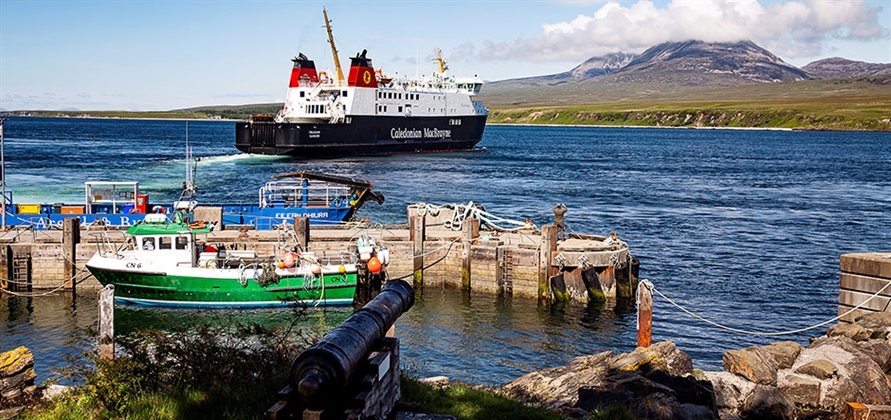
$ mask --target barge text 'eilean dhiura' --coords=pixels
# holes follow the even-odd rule
[[[471,98],[479,94],[483,82],[479,77],[458,78],[447,75],[448,68],[441,55],[437,53],[438,71],[423,78],[389,77],[374,69],[364,50],[352,58],[348,76],[344,79],[326,13],[325,18],[337,73],[330,78],[325,72],[317,72],[314,62],[301,53],[295,58],[284,108],[277,114],[254,114],[249,121],[236,123],[236,148],[245,153],[307,157],[450,151],[471,149],[482,139],[489,108]]]

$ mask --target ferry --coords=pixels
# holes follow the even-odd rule
[[[352,57],[348,74],[344,79],[327,12],[323,12],[336,70],[334,75],[318,72],[313,61],[301,53],[295,57],[284,107],[276,114],[254,114],[248,121],[235,124],[235,147],[244,153],[304,157],[336,157],[343,156],[469,150],[481,141],[489,111],[481,102],[473,100],[480,92],[484,82],[478,76],[461,78],[449,75],[447,62],[437,50],[437,71],[426,77],[387,76],[379,69],[375,69],[365,50]]]

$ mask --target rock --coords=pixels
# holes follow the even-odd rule
[[[819,379],[828,379],[837,374],[838,368],[832,363],[826,360],[821,359],[810,362],[795,369],[795,372],[800,374],[812,376]]]
[[[630,407],[635,399],[634,394],[628,391],[622,390],[604,390],[593,387],[587,386],[579,389],[576,407],[589,412],[595,410],[603,409],[613,405],[618,405],[626,407]]]
[[[745,418],[768,420],[777,419],[796,419],[796,408],[783,394],[777,387],[756,384],[752,392],[745,400],[740,414]]]
[[[609,368],[622,371],[633,371],[657,369],[664,370],[668,369],[667,364],[660,354],[653,351],[649,348],[643,347],[638,347],[632,352],[619,355],[609,361]]]
[[[738,413],[742,405],[742,401],[744,397],[751,393],[755,385],[754,383],[729,372],[705,372],[705,374],[714,389],[716,405],[720,413],[731,412]],[[726,418],[723,413],[720,418]]]
[[[796,370],[815,361],[821,360],[828,361],[837,368],[837,374],[825,379],[820,380],[822,389],[822,398],[816,405],[819,412],[842,413],[848,400],[868,404],[891,405],[891,378],[885,375],[883,370],[873,359],[870,352],[864,349],[862,345],[844,336],[835,337],[821,337],[817,339],[800,354],[795,366]]]
[[[624,354],[617,356],[610,361],[609,368],[625,371],[640,371],[661,370],[676,376],[680,376],[691,374],[693,370],[692,363],[692,359],[685,353],[676,348],[676,345],[670,341],[666,341],[653,344],[649,348],[641,347],[636,348],[633,352]]]
[[[871,339],[867,341],[858,343],[859,347],[865,351],[879,366],[883,371],[887,373],[891,372],[891,343],[886,339]]]
[[[777,382],[777,376],[778,364],[767,351],[759,347],[750,347],[742,350],[730,350],[724,353],[723,358],[723,365],[725,370],[738,375],[754,383],[758,384],[775,386]]]
[[[61,385],[54,384],[50,385],[44,389],[42,395],[42,399],[49,400],[61,395],[65,392],[70,389],[70,387]]]
[[[869,339],[873,332],[859,325],[846,323],[838,323],[828,328],[826,335],[830,337],[843,336],[851,339],[855,341],[863,341]]]
[[[891,312],[873,312],[859,316],[855,320],[856,323],[865,327],[874,329],[881,328],[891,328]]]
[[[23,371],[29,367],[33,367],[34,360],[33,355],[26,347],[22,346],[15,349],[1,353],[0,354],[0,378],[10,377]]]
[[[811,410],[819,405],[821,394],[821,382],[800,376],[790,374],[784,380],[780,381],[778,388],[799,410]]]
[[[531,372],[499,388],[509,396],[522,402],[539,404],[551,409],[574,405],[578,399],[579,389],[585,386],[595,386],[600,384],[608,369],[608,362],[613,357],[613,352],[605,352],[594,355],[578,357],[565,366]]]
[[[784,342],[777,342],[761,347],[770,354],[777,363],[779,369],[787,369],[791,367],[803,348],[797,343],[790,341],[786,341]]]
[[[822,403],[823,407],[829,407],[840,412],[845,409],[845,402],[854,401],[866,404],[891,405],[891,381],[878,366],[874,361],[867,357],[855,357],[841,368],[845,372],[831,386],[826,389]]]
[[[713,415],[717,417],[717,408],[715,400],[715,393],[712,384],[706,381],[700,381],[691,376],[674,376],[662,371],[652,371],[643,374],[645,378],[671,389],[678,402],[682,404],[689,404],[708,408]]]
[[[651,349],[659,354],[665,360],[667,368],[667,373],[674,376],[684,376],[693,373],[693,365],[692,358],[686,353],[678,349],[674,343],[670,341],[664,341],[652,344]]]
[[[0,353],[0,407],[8,408],[27,404],[34,398],[36,388],[33,383],[35,378],[33,354],[25,347],[19,347],[12,350]]]
[[[25,407],[14,407],[12,408],[6,408],[0,409],[0,419],[4,420],[11,419],[20,414],[25,410]]]
[[[418,381],[424,384],[435,387],[443,387],[449,385],[449,378],[445,376],[434,376],[432,377],[422,378]]]
[[[409,412],[397,412],[395,418],[398,420],[456,420],[456,417],[448,415],[429,414]]]

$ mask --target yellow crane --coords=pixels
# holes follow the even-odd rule
[[[338,56],[338,52],[336,48],[330,23],[326,10],[323,7],[323,14],[325,21],[328,36],[332,51],[335,66],[336,74],[336,86],[342,86],[344,81],[344,77]]]

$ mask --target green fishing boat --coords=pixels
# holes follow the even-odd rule
[[[202,222],[188,223],[178,213],[172,220],[163,214],[148,214],[145,219],[127,230],[127,245],[121,249],[102,247],[85,265],[102,285],[114,285],[116,299],[123,302],[146,305],[198,307],[254,307],[284,305],[296,302],[309,305],[352,305],[357,281],[357,267],[350,257],[338,262],[319,262],[312,255],[286,250],[279,255],[258,257],[254,251],[236,251],[216,248],[207,244],[206,236],[213,227]]]

